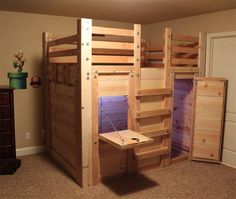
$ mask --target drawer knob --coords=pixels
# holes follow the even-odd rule
[[[214,157],[214,154],[211,154],[210,157]]]
[[[205,143],[206,141],[206,139],[203,139],[202,142]]]

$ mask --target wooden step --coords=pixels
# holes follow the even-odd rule
[[[155,128],[151,129],[146,129],[148,130],[143,129],[142,134],[144,135],[152,138],[157,137],[168,135],[170,134],[169,129],[170,128]]]
[[[136,97],[148,96],[152,96],[165,95],[170,95],[172,93],[170,88],[161,88],[157,89],[140,89],[136,90]]]
[[[168,147],[161,147],[159,148],[143,152],[136,152],[135,154],[135,158],[136,156],[137,160],[141,160],[151,158],[158,156],[164,155],[169,153],[169,151]]]
[[[137,111],[135,114],[135,118],[137,119],[146,118],[158,116],[162,116],[171,114],[171,112],[170,108],[163,108],[159,109],[150,111]]]
[[[172,72],[179,73],[195,73],[199,72],[199,68],[197,67],[179,67],[173,66],[175,67],[170,67],[170,71]]]

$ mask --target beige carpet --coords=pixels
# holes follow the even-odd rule
[[[97,186],[86,189],[82,189],[61,169],[45,154],[38,155],[35,155],[22,157],[22,165],[13,176],[0,176],[0,198],[3,199],[7,198],[28,199],[88,199],[93,198],[100,199],[122,198],[135,199],[208,199],[236,199],[236,169],[231,168],[223,165],[186,161],[178,163],[167,168],[147,171],[139,175],[107,183],[101,183]]]

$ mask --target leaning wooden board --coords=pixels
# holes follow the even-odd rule
[[[141,133],[133,131],[128,129],[128,130],[119,131],[106,133],[103,133],[99,135],[99,138],[104,141],[109,143],[115,147],[116,147],[121,150],[129,149],[134,148],[143,144],[145,144],[149,143],[153,141],[153,139],[143,135]]]
[[[227,81],[222,78],[194,78],[194,94],[193,121],[193,135],[192,144],[191,159],[196,160],[212,162],[221,162],[222,144],[224,124],[225,102],[226,91]]]

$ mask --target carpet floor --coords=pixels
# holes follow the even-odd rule
[[[111,199],[116,198],[139,199],[236,199],[236,169],[231,168],[221,164],[213,164],[189,161],[184,161],[162,169],[155,169],[143,172],[138,175],[125,178],[100,184],[96,186],[82,189],[53,161],[45,154],[34,155],[21,157],[22,162],[21,166],[14,175],[6,175],[0,176],[0,198],[3,199],[74,199]]]

